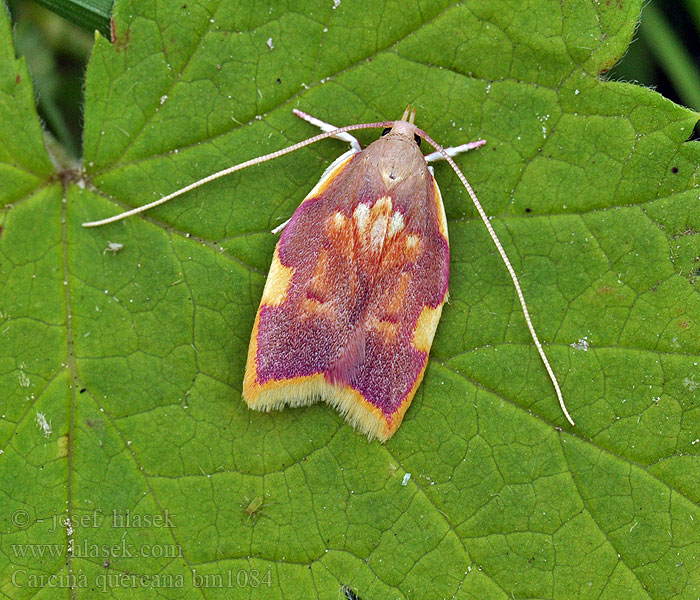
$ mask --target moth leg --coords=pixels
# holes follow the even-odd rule
[[[273,229],[272,228],[271,233],[276,235],[277,234],[281,233],[281,232],[291,220],[291,217],[284,222]]]
[[[475,149],[485,144],[487,140],[480,140],[468,143],[467,143],[454,147],[445,148],[446,153],[451,157],[469,150]],[[434,152],[424,157],[427,163],[434,162],[440,160],[444,160],[444,156],[439,152]]]
[[[339,128],[338,127],[327,123],[297,109],[292,109],[295,115],[320,128],[324,132],[331,132]],[[362,149],[358,140],[353,136],[346,132],[342,132],[332,136],[348,143],[355,152],[360,152]]]

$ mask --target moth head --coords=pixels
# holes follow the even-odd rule
[[[390,136],[404,139],[405,140],[412,140],[419,148],[421,144],[421,138],[417,133],[417,128],[414,123],[416,113],[415,109],[411,109],[410,104],[404,112],[401,119],[394,122],[392,127],[385,128],[382,132],[382,137]]]
[[[412,178],[426,170],[425,160],[420,150],[421,137],[417,134],[418,130],[414,123],[415,112],[408,107],[400,120],[395,121],[392,126],[384,129],[381,137],[376,143],[378,152],[376,158],[376,163],[387,188],[391,188],[407,179]]]

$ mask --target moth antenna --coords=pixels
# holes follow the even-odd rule
[[[165,203],[172,199],[217,179],[241,170],[282,156],[324,139],[335,137],[344,132],[355,130],[373,128],[393,127],[394,121],[383,121],[385,122],[367,123],[350,125],[322,133],[282,149],[235,165],[214,173],[159,199],[142,206],[131,209],[114,216],[100,220],[82,223],[82,227],[95,227],[115,222],[140,213]]]
[[[556,391],[560,406],[566,418],[572,426],[575,424],[567,409],[557,380],[532,324],[528,309],[516,274],[510,262],[504,249],[475,193],[462,172],[445,149],[434,141],[431,137],[418,128],[415,132],[422,137],[438,151],[453,169],[467,191],[480,216],[506,267],[514,284],[530,334]]]

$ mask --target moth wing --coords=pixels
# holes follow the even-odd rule
[[[414,197],[393,197],[368,188],[358,195],[347,195],[353,175],[352,152],[338,159],[295,212],[278,242],[253,330],[244,381],[244,397],[250,407],[261,410],[310,404],[322,399],[337,408],[354,427],[383,441],[395,433],[422,379],[433,338],[447,293],[449,261],[446,221],[439,188],[432,176]]]
[[[430,350],[448,291],[449,267],[449,247],[445,214],[439,187],[431,175],[428,188],[422,198],[403,199],[398,197],[388,201],[392,208],[386,211],[387,230],[380,261],[368,267],[376,272],[364,313],[364,359],[351,374],[334,378],[343,381],[349,381],[352,388],[360,393],[365,402],[356,404],[354,425],[369,435],[384,441],[393,435],[398,428],[423,378]],[[377,210],[386,200],[380,199],[371,210]],[[351,412],[341,405],[341,411]]]
[[[327,192],[344,172],[357,152],[351,149],[334,161],[299,206],[285,227],[275,250],[253,329],[244,379],[243,396],[250,408],[267,411],[284,407],[312,404],[325,395],[327,385],[323,376],[327,366],[338,353],[345,332],[341,331],[341,325],[334,317],[337,312],[347,313],[348,290],[351,283],[347,275],[352,263],[351,248],[334,257],[327,247],[326,236],[333,235],[333,221],[330,232],[319,227],[328,221],[328,214],[335,199],[328,196]]]

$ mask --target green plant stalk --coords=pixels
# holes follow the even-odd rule
[[[39,105],[48,123],[55,133],[56,138],[64,148],[69,155],[73,157],[79,157],[80,149],[69,128],[66,123],[65,116],[56,103],[52,98],[40,98]]]
[[[652,3],[646,6],[643,12],[639,30],[640,35],[673,85],[682,101],[688,106],[696,110],[700,110],[700,72],[691,57],[677,38],[657,5]]]
[[[109,39],[110,33],[110,18],[114,0],[36,0],[38,4],[43,6],[65,18],[70,22],[90,31],[98,30]]]

